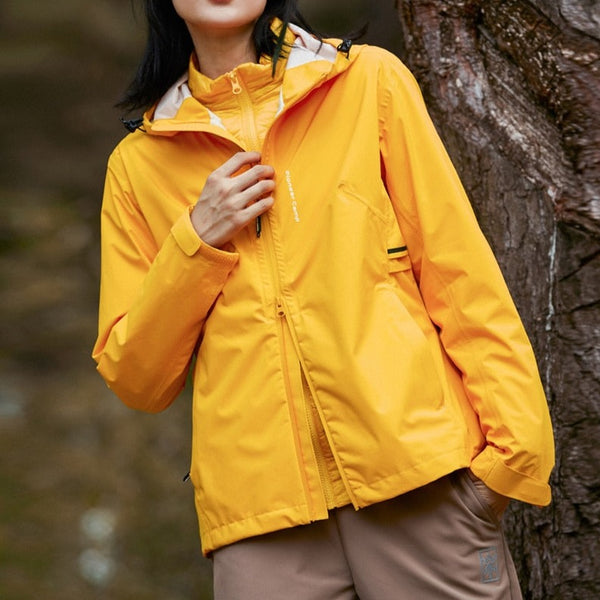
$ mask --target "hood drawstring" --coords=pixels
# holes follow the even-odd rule
[[[143,131],[142,126],[144,120],[143,118],[139,118],[128,120],[121,117],[121,122],[127,130],[131,133],[139,129]]]
[[[348,59],[353,42],[351,39],[346,39],[342,41],[342,43],[337,46],[337,50],[340,52],[345,54]]]

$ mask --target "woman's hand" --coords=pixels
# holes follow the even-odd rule
[[[191,214],[192,223],[200,238],[207,244],[219,248],[232,239],[234,235],[259,216],[271,208],[274,200],[271,194],[275,187],[274,177],[275,173],[272,167],[259,164],[261,156],[258,152],[239,152],[210,174],[198,201]],[[250,167],[243,172],[236,175],[243,167]]]
[[[477,491],[488,505],[491,507],[499,520],[501,519],[510,502],[510,498],[498,493],[486,486],[486,484],[468,469],[467,472]]]

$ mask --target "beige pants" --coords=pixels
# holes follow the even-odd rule
[[[515,571],[498,518],[465,470],[461,470],[421,488],[388,501],[357,511],[350,507],[333,510],[328,520],[244,540],[214,552],[214,600],[506,600],[522,599]]]

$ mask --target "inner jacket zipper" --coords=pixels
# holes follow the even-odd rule
[[[237,96],[242,116],[242,127],[246,140],[250,142],[249,150],[260,151],[260,144],[258,134],[256,128],[255,117],[252,103],[247,92],[242,85],[240,80],[237,75],[236,71],[232,71],[226,74],[231,83],[233,96]],[[255,219],[255,225],[256,237],[260,237],[262,232],[262,219],[260,215]]]
[[[335,504],[335,495],[326,459],[322,448],[322,444],[319,433],[315,424],[315,420],[320,418],[318,411],[303,370],[300,363],[301,376],[303,392],[305,415],[311,438],[314,456],[317,466],[318,473],[321,483],[326,502],[327,508],[334,508]]]

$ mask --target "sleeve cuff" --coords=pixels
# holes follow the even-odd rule
[[[551,501],[551,488],[547,483],[516,471],[494,456],[494,448],[488,447],[475,458],[470,467],[471,471],[491,489],[501,494],[536,506],[548,506]]]
[[[238,254],[217,249],[207,244],[200,238],[195,230],[191,221],[191,212],[194,207],[190,205],[188,208],[175,223],[171,229],[171,233],[177,244],[180,248],[187,256],[191,257],[198,253],[217,262],[229,264],[235,264],[238,259]]]

